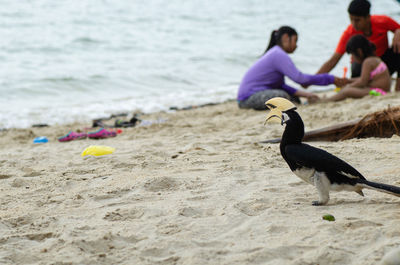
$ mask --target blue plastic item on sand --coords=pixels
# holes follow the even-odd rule
[[[33,141],[33,143],[47,143],[49,140],[48,141],[47,137],[43,136],[39,137],[36,137]]]

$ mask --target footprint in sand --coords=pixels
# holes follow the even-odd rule
[[[376,223],[371,221],[363,220],[359,220],[355,221],[352,221],[343,225],[347,228],[354,229],[358,229],[364,227],[377,227],[384,226],[380,223]]]
[[[141,252],[141,256],[147,257],[152,264],[156,263],[159,264],[176,264],[180,257],[176,256],[174,252],[164,248],[149,248],[142,251]],[[154,258],[154,260],[151,259]]]
[[[160,178],[154,178],[149,180],[145,182],[144,187],[147,191],[156,192],[168,190],[175,190],[179,188],[180,184],[179,182],[172,178],[167,177],[164,177]]]
[[[205,200],[209,199],[209,196],[207,195],[198,195],[200,196],[196,196],[188,198],[186,199],[189,201],[194,201]]]
[[[212,216],[213,214],[213,210],[211,209],[204,209],[189,207],[185,207],[179,210],[179,215],[187,217],[198,218]]]
[[[27,167],[29,168],[24,168],[22,171],[24,172],[23,177],[36,177],[41,175],[41,173],[37,171],[34,170],[34,169]]]
[[[84,240],[82,239],[73,241],[72,244],[76,247],[83,251],[87,253],[109,253],[115,249],[121,249],[129,245],[134,245],[146,238],[139,238],[133,235],[125,236],[116,235],[111,233],[107,233],[101,236],[96,239],[92,240]]]
[[[0,179],[7,179],[13,177],[11,175],[1,174],[0,175]]]
[[[181,230],[178,225],[174,224],[166,224],[166,225],[159,226],[157,230],[159,234],[166,235],[173,235],[177,233],[181,232]]]
[[[131,189],[127,188],[122,188],[124,189],[117,189],[110,191],[109,191],[104,194],[98,194],[91,196],[96,201],[105,201],[109,200],[111,204],[106,205],[109,206],[110,206],[114,204],[115,203],[115,199],[120,199],[125,196],[131,192]]]
[[[253,199],[243,202],[237,203],[234,207],[238,209],[241,212],[249,216],[256,216],[263,213],[265,209],[266,211],[270,206],[269,200],[265,199]]]
[[[27,234],[24,236],[30,240],[38,241],[42,241],[46,239],[56,237],[52,232],[49,232],[45,233],[41,233]]]
[[[14,179],[13,180],[10,185],[11,185],[11,187],[19,188],[20,187],[24,187],[29,185],[29,181],[26,180],[22,178],[19,177]]]
[[[266,230],[269,234],[283,234],[287,232],[288,232],[289,228],[286,226],[277,225],[271,224],[271,226],[270,224]]]
[[[144,210],[139,208],[131,209],[119,209],[119,208],[114,211],[106,213],[106,215],[102,218],[109,221],[124,221],[141,218],[144,214]]]
[[[26,225],[31,224],[33,221],[31,216],[25,215],[26,216],[21,216],[14,218],[7,219],[3,219],[3,223],[8,226],[15,227],[20,227]]]

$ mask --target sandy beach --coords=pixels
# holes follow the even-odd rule
[[[316,189],[295,176],[280,155],[278,144],[259,144],[264,140],[280,136],[284,128],[278,124],[263,125],[267,111],[240,110],[234,101],[217,105],[170,113],[155,113],[141,117],[149,120],[166,119],[163,123],[124,129],[123,133],[114,138],[98,140],[87,139],[61,143],[56,139],[71,130],[84,129],[92,124],[76,124],[38,128],[5,130],[0,132],[0,264],[7,264],[379,264],[385,254],[400,247],[400,198],[370,190],[364,190],[365,198],[350,192],[332,193],[328,205],[317,207],[310,205],[318,196]],[[353,139],[339,142],[316,142],[310,143],[340,157],[355,167],[369,180],[400,186],[400,136],[388,138]],[[363,99],[324,104],[300,105],[298,110],[308,130],[348,121],[391,106],[400,106],[400,93],[377,97],[369,96]],[[116,148],[114,154],[96,157],[91,156],[81,157],[81,152],[90,145],[104,145]],[[46,136],[50,141],[44,144],[32,144],[36,136]],[[322,219],[323,214],[331,214],[337,219],[332,223]]]

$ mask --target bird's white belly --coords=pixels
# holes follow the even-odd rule
[[[315,169],[309,168],[302,167],[304,168],[297,169],[293,171],[293,173],[304,181],[310,184],[314,185],[314,177]]]
[[[347,184],[331,184],[324,173],[318,172],[315,171],[315,169],[303,167],[294,171],[295,175],[302,179],[304,181],[310,184],[315,185],[314,181],[317,176],[315,175],[319,175],[320,178],[323,177],[327,184],[327,186],[328,190],[337,191],[356,191],[360,189],[358,188],[360,187]]]

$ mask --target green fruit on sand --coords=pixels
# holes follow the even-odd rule
[[[324,220],[331,221],[335,221],[335,217],[333,215],[327,214],[323,216],[322,219]]]

